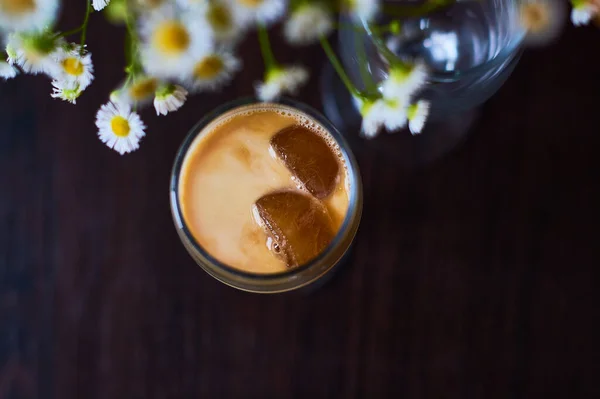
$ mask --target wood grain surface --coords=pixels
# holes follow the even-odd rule
[[[526,52],[509,81],[484,107],[467,140],[448,156],[425,168],[407,171],[396,160],[368,148],[357,153],[365,185],[365,213],[349,264],[325,286],[313,293],[264,296],[239,292],[215,281],[194,264],[178,240],[169,212],[168,181],[175,152],[190,127],[218,104],[249,94],[262,69],[255,37],[241,44],[246,67],[222,93],[196,95],[179,113],[159,118],[149,109],[141,115],[149,127],[140,150],[123,158],[97,140],[94,118],[97,109],[122,78],[122,28],[112,28],[95,15],[88,39],[99,76],[75,106],[49,98],[50,84],[44,77],[21,77],[0,85],[0,398],[285,398],[357,397],[446,398],[588,398],[600,396],[598,300],[596,270],[600,266],[599,229],[600,70],[596,60],[600,34],[595,28],[568,29],[559,41],[548,47]],[[281,61],[305,60],[317,76],[325,61],[318,46],[291,50],[274,38]],[[85,5],[69,1],[60,26],[76,26]],[[317,77],[298,96],[307,104],[321,107]]]

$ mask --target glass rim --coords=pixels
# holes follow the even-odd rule
[[[482,63],[465,69],[452,72],[438,72],[432,73],[432,76],[437,78],[436,81],[443,81],[449,79],[457,79],[469,75],[477,74],[484,70],[492,68],[506,61],[512,55],[516,53],[520,50],[526,36],[526,32],[521,29],[511,39],[508,45],[502,48],[499,52],[489,59]],[[380,45],[381,46],[387,47],[382,38],[373,32],[369,25],[368,21],[361,18],[360,22],[367,34],[374,43],[379,52]]]
[[[257,283],[275,281],[292,277],[302,273],[320,262],[341,245],[349,232],[356,235],[357,226],[352,233],[352,226],[359,223],[362,211],[362,182],[357,162],[348,144],[343,136],[328,119],[315,109],[299,101],[284,97],[274,102],[262,102],[254,97],[244,97],[223,104],[209,112],[192,127],[185,137],[177,152],[171,173],[169,190],[171,210],[177,229],[200,256],[212,266],[236,277]],[[206,126],[228,112],[244,106],[261,105],[259,104],[289,107],[299,111],[322,125],[338,144],[344,160],[351,185],[348,209],[341,226],[330,244],[315,258],[306,264],[276,273],[253,273],[236,268],[220,261],[210,254],[198,241],[193,235],[184,217],[179,197],[179,183],[183,164],[191,146]],[[221,282],[246,291],[259,291],[247,289],[223,280],[200,265],[206,271]],[[295,288],[281,289],[273,292],[287,291]]]

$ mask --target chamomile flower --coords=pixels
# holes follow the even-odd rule
[[[414,64],[398,64],[390,66],[389,74],[386,80],[383,82],[382,89],[383,96],[391,99],[396,98],[404,100],[408,99],[411,95],[420,89],[425,85],[428,75],[426,66],[422,63],[418,62]]]
[[[51,93],[51,97],[58,98],[76,105],[76,101],[83,91],[77,83],[69,83],[65,81],[54,80],[52,81],[53,89],[53,93]]]
[[[407,120],[406,105],[401,99],[385,99],[381,98],[376,100],[369,100],[363,102],[359,101],[360,107],[360,112],[363,118],[362,125],[362,134],[367,138],[372,138],[376,136],[382,127],[385,127],[388,131],[392,132],[406,126]]]
[[[346,11],[350,13],[354,18],[365,21],[372,21],[377,15],[379,11],[380,7],[380,0],[344,0],[345,6]]]
[[[130,106],[126,104],[118,102],[118,103],[109,102],[109,103],[102,105],[96,116],[96,126],[99,128],[98,135],[102,142],[122,155],[133,151],[139,148],[139,142],[145,135],[145,126],[137,113],[131,111]]]
[[[188,93],[186,89],[180,86],[170,84],[172,85],[167,85],[157,90],[154,101],[154,105],[157,115],[167,115],[167,113],[175,111],[182,107],[186,100]]]
[[[58,10],[59,4],[58,0],[0,0],[0,30],[4,29],[7,31],[32,31],[41,30],[54,21]]]
[[[63,82],[68,86],[78,86],[81,91],[85,90],[91,83],[94,78],[93,74],[94,70],[90,53],[82,53],[80,47],[76,45],[72,45],[66,48],[62,47],[53,54],[58,65],[58,73],[53,77],[57,80]]]
[[[141,35],[143,39],[141,46],[141,54],[143,66],[149,74],[160,78],[184,80],[192,75],[194,66],[198,59],[211,50],[213,45],[212,32],[206,21],[200,19],[193,13],[186,13],[176,7],[170,5],[148,13],[141,23]]]
[[[132,83],[124,84],[111,94],[111,101],[116,102],[120,102],[131,106],[135,105],[139,106],[143,106],[151,102],[160,83],[158,79],[150,76],[142,76],[135,79]]]
[[[318,40],[321,36],[325,36],[329,34],[333,28],[333,22],[331,13],[322,5],[318,3],[305,3],[292,11],[290,16],[284,26],[284,33],[286,38],[289,43],[299,45],[305,45],[310,44]]]
[[[218,51],[206,55],[199,60],[194,67],[193,75],[186,83],[196,91],[207,90],[215,90],[227,83],[232,79],[233,74],[237,72],[241,67],[241,61],[232,54],[226,51]]]
[[[4,61],[0,61],[0,78],[4,79],[5,80],[11,79],[17,76],[18,72],[18,69]]]
[[[229,0],[232,9],[237,15],[240,21],[244,24],[250,25],[255,24],[270,24],[276,21],[283,16],[287,9],[288,0]]]
[[[427,119],[429,115],[430,107],[430,102],[423,100],[419,100],[417,103],[411,104],[408,108],[407,112],[409,129],[413,135],[421,133]]]
[[[106,7],[110,2],[110,0],[92,0],[92,3],[93,7],[96,11],[100,11]],[[89,1],[91,0],[87,0]]]
[[[220,45],[231,46],[237,43],[244,31],[244,23],[240,19],[239,13],[234,12],[233,5],[224,0],[215,0],[208,2],[204,2],[200,8],[207,22],[212,29],[215,41]]]
[[[576,26],[587,25],[594,16],[598,14],[598,7],[594,4],[585,0],[572,0],[573,7],[571,13],[571,19],[572,23]]]
[[[520,3],[519,15],[521,26],[526,32],[525,41],[531,45],[540,45],[545,44],[555,38],[561,31],[564,19],[565,6],[561,0],[525,0]]]
[[[33,74],[44,73],[54,77],[57,74],[59,69],[54,57],[54,53],[61,44],[60,40],[54,39],[51,34],[41,33],[17,33],[9,35],[6,51],[8,55],[8,61],[11,66],[15,64],[22,68],[24,72]]]
[[[305,68],[300,66],[289,66],[287,67],[278,67],[267,72],[265,81],[257,83],[255,87],[257,97],[262,101],[271,101],[275,100],[285,93],[296,94],[299,88],[308,80],[309,74]]]

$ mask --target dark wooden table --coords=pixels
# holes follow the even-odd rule
[[[0,86],[0,398],[108,398],[335,397],[469,398],[596,397],[600,396],[597,289],[594,270],[600,266],[599,233],[600,69],[595,61],[600,35],[594,28],[570,29],[551,47],[527,52],[507,84],[482,108],[482,115],[465,143],[448,156],[424,169],[406,171],[393,159],[368,150],[358,154],[365,187],[364,217],[349,266],[324,288],[309,295],[262,296],[239,292],[215,281],[194,264],[181,245],[171,222],[167,189],[173,156],[189,128],[205,113],[221,103],[249,93],[262,68],[254,38],[243,45],[247,67],[222,94],[197,96],[175,115],[158,119],[149,109],[141,115],[150,127],[139,152],[123,157],[103,146],[96,136],[94,113],[122,77],[121,32],[95,18],[89,40],[100,76],[75,107],[50,98],[50,83],[42,77],[21,77]],[[309,59],[316,72],[324,60],[318,47],[290,51],[278,45],[281,60]],[[321,107],[317,78],[299,96],[314,107]],[[69,10],[61,23],[74,27],[78,10]]]

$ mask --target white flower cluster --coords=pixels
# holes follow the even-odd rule
[[[105,9],[108,17],[127,26],[132,44],[128,56],[132,62],[126,67],[127,74],[123,81],[110,95],[110,100],[99,109],[96,120],[99,138],[111,148],[122,154],[138,149],[140,139],[145,135],[145,126],[136,111],[153,104],[157,115],[164,115],[182,108],[190,92],[215,91],[226,85],[241,68],[242,62],[235,54],[235,48],[244,33],[258,26],[267,26],[279,21],[288,9],[288,0],[89,0],[84,23],[81,27],[63,34],[53,29],[59,7],[59,0],[0,0],[0,38],[6,50],[6,60],[0,60],[0,78],[6,80],[14,78],[21,72],[31,74],[45,74],[51,79],[52,91],[51,96],[74,104],[94,79],[94,68],[91,55],[85,47],[85,34],[92,9],[98,11]],[[331,10],[310,5],[295,10],[287,23],[286,36],[291,44],[307,44],[330,32],[333,27]],[[285,66],[275,65],[265,73],[265,81],[256,84],[257,97],[265,101],[273,101],[283,94],[296,92],[308,79],[308,72],[300,66]],[[81,34],[81,44],[69,43],[65,38],[74,34]],[[313,29],[314,17],[319,19],[317,30]]]
[[[5,57],[0,60],[0,79],[9,80],[20,74],[46,74],[51,80],[51,96],[74,104],[94,80],[94,66],[85,41],[91,12],[103,10],[110,22],[120,22],[128,28],[128,42],[126,76],[110,95],[110,100],[99,109],[96,122],[100,139],[121,154],[137,149],[146,128],[136,111],[153,104],[157,115],[166,115],[182,107],[190,93],[218,90],[230,82],[243,65],[235,53],[236,47],[246,32],[257,29],[265,65],[264,80],[255,83],[256,96],[263,101],[274,101],[284,94],[296,94],[309,78],[308,70],[298,65],[281,65],[276,61],[269,42],[267,27],[283,21],[283,36],[290,45],[301,46],[320,41],[330,59],[339,65],[325,37],[334,30],[334,5],[349,14],[358,25],[365,23],[375,24],[383,8],[380,0],[87,0],[85,19],[80,27],[63,33],[55,30],[55,24],[61,0],[0,0],[0,41],[5,48]],[[355,94],[363,119],[363,135],[374,138],[382,128],[392,131],[408,126],[413,135],[422,132],[429,113],[430,104],[418,96],[427,80],[427,69],[418,61],[408,63],[393,59],[387,76],[375,96],[359,93],[347,79],[343,79],[349,90]],[[531,41],[539,42],[553,36],[560,28],[561,0],[523,0],[519,2],[519,20]],[[572,4],[571,19],[575,25],[587,24],[600,13],[600,0],[570,0]],[[78,42],[69,42],[68,37],[80,34]],[[431,0],[441,6],[447,2]],[[338,71],[343,76],[343,68],[338,66]],[[383,28],[393,31],[391,24]]]
[[[427,79],[427,68],[421,63],[396,63],[391,66],[387,78],[382,82],[381,89],[382,97],[375,99],[357,99],[363,119],[362,132],[366,138],[374,138],[383,127],[390,132],[406,127],[407,123],[412,134],[421,133],[429,114],[430,103],[422,99],[412,103],[410,102],[419,92],[426,83]]]

